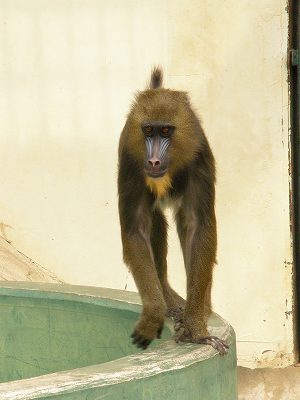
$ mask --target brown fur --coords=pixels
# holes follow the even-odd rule
[[[120,138],[119,151],[119,175],[118,179],[119,199],[119,208],[124,260],[131,270],[143,302],[143,312],[133,334],[134,341],[139,347],[146,348],[152,339],[160,335],[163,325],[165,314],[174,317],[176,322],[177,340],[211,344],[218,339],[207,338],[207,320],[211,312],[211,291],[213,267],[216,257],[217,238],[214,206],[215,198],[215,169],[213,156],[199,121],[191,107],[187,93],[161,88],[162,74],[157,68],[152,75],[150,89],[138,93],[128,117]],[[187,296],[186,303],[170,286],[167,279],[167,225],[157,200],[166,198],[180,206],[175,209],[177,228],[183,253],[187,277]],[[144,168],[146,149],[145,138],[141,130],[141,125],[153,121],[160,121],[171,124],[176,128],[171,138],[168,157],[168,172],[161,178],[151,178],[145,175]],[[224,351],[220,343],[219,352]]]

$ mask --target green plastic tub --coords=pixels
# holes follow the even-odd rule
[[[137,350],[130,342],[130,334],[141,310],[140,300],[136,293],[110,289],[54,284],[11,282],[0,282],[0,400],[50,399],[79,400],[122,400],[210,400],[237,400],[236,377],[236,353],[234,332],[228,323],[214,313],[209,322],[211,333],[227,341],[230,345],[230,352],[222,358],[211,346],[189,344],[176,344],[172,339],[172,322],[167,319],[162,339],[156,341],[145,351]]]

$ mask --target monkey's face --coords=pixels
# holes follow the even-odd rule
[[[144,166],[144,170],[146,175],[152,178],[158,178],[164,176],[168,169],[169,157],[169,151],[171,136],[173,135],[175,128],[173,125],[159,121],[151,121],[147,122],[143,122],[141,128],[144,135],[146,146],[146,150]]]
[[[186,93],[167,89],[155,89],[139,92],[137,96],[127,120],[124,130],[121,147],[125,145],[127,153],[137,162],[138,168],[143,171],[146,177],[153,181],[160,180],[155,178],[172,178],[178,170],[187,166],[189,162],[193,160],[199,148],[201,140],[196,118],[190,107],[189,101]]]

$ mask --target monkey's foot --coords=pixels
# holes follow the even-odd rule
[[[174,329],[176,333],[183,325],[184,309],[183,307],[179,307],[175,308],[176,307],[167,309],[166,316],[172,319],[174,324]]]
[[[132,343],[134,344],[139,348],[143,349],[145,350],[149,345],[152,341],[153,339],[157,338],[161,338],[161,334],[163,329],[163,323],[155,324],[150,321],[147,321],[143,320],[138,322],[132,334],[131,333]]]
[[[167,309],[166,316],[173,319],[174,323],[180,322],[184,321],[183,320],[184,307],[172,307]]]
[[[164,288],[163,292],[164,298],[167,305],[167,312],[166,316],[172,318],[177,317],[178,314],[182,314],[184,310],[186,302],[183,298],[170,287],[168,285]]]
[[[188,342],[193,343],[210,345],[219,352],[220,355],[224,355],[227,353],[229,346],[221,339],[215,336],[202,336],[198,334],[197,335],[193,335],[186,329],[184,327],[183,323],[177,323],[177,327],[175,323],[175,325],[174,330],[175,328],[175,340],[177,343],[180,342]]]

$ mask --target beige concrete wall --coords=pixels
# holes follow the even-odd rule
[[[118,138],[134,92],[144,87],[152,65],[158,63],[164,66],[166,86],[189,91],[194,106],[201,117],[216,157],[218,170],[217,207],[219,238],[218,264],[215,275],[214,308],[231,322],[237,332],[239,363],[248,366],[282,366],[293,362],[292,307],[292,261],[289,223],[288,128],[287,39],[288,18],[285,1],[277,0],[176,1],[164,0],[76,0],[0,0],[0,187],[0,222],[4,233],[14,246],[68,283],[135,289],[132,277],[122,263],[117,207],[116,168]],[[185,294],[185,280],[182,259],[175,233],[172,229],[170,251],[170,278],[175,288]]]

